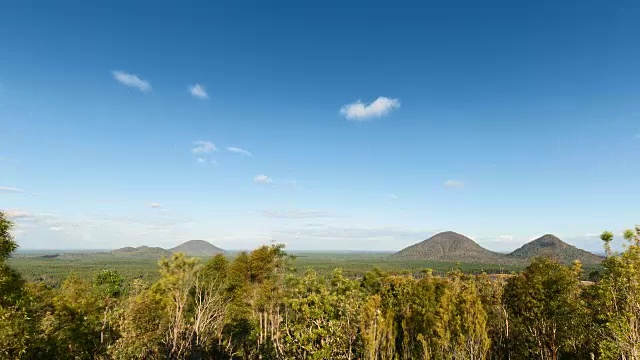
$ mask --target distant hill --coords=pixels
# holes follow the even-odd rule
[[[159,247],[139,246],[141,247],[125,247],[111,251],[109,254],[121,256],[152,257],[170,256],[174,253],[182,252],[189,256],[196,256],[201,257],[210,256],[221,253],[225,251],[204,240],[191,240],[170,249],[166,249]]]
[[[169,250],[174,253],[182,252],[189,256],[210,256],[226,252],[219,248],[204,240],[190,240]]]
[[[390,258],[396,259],[419,260],[445,261],[460,262],[493,263],[502,263],[510,260],[503,254],[493,252],[482,247],[469,238],[465,236],[452,231],[448,231],[439,233],[426,240],[408,247],[390,256]]]
[[[526,244],[514,251],[508,255],[510,257],[529,260],[535,257],[550,257],[564,263],[570,263],[577,259],[586,264],[596,264],[601,262],[604,258],[573,246],[564,242],[557,237],[551,234],[547,234]]]
[[[145,257],[150,256],[154,257],[167,256],[171,255],[171,252],[165,249],[158,247],[141,246],[139,247],[125,247],[111,251],[110,253],[114,255],[129,256],[136,256]]]

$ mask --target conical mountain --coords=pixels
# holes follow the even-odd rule
[[[487,263],[498,262],[505,259],[504,255],[490,251],[482,247],[469,238],[453,231],[445,231],[437,234],[419,243],[410,246],[390,256],[397,259],[465,262],[474,262]]]
[[[579,260],[583,263],[588,264],[596,264],[601,262],[603,258],[564,242],[553,234],[547,234],[526,244],[509,254],[509,257],[511,257],[529,260],[536,257],[550,257],[564,263],[570,263],[575,260]]]
[[[181,252],[188,256],[210,256],[222,253],[225,251],[204,240],[191,240],[170,249],[171,252],[176,253]]]
[[[147,257],[155,257],[168,256],[172,253],[162,248],[158,247],[141,246],[139,247],[125,247],[111,251],[111,254],[124,256]]]

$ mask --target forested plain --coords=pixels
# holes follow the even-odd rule
[[[264,246],[229,258],[221,255],[206,259],[190,258],[180,253],[158,261],[154,276],[129,277],[115,269],[71,274],[59,283],[24,278],[8,259],[17,247],[11,235],[12,223],[0,212],[0,359],[418,359],[640,359],[640,228],[624,232],[625,247],[621,253],[612,251],[613,234],[605,231],[601,236],[606,255],[599,270],[589,275],[593,282],[584,284],[585,270],[579,262],[568,265],[546,258],[537,258],[510,276],[495,276],[454,267],[447,272],[424,269],[420,272],[373,268],[360,274],[347,274],[339,269],[328,271],[301,270],[281,245]]]
[[[59,287],[69,275],[73,274],[84,280],[90,280],[103,270],[116,270],[127,284],[136,278],[151,282],[159,280],[158,263],[160,256],[125,256],[106,253],[87,252],[83,253],[59,253],[50,252],[21,252],[13,255],[6,262],[20,273],[25,280],[43,282],[52,287]],[[342,269],[343,275],[349,278],[361,278],[366,273],[376,269],[395,274],[399,273],[410,274],[419,277],[426,268],[432,269],[435,275],[444,275],[452,270],[459,270],[465,273],[509,274],[523,269],[525,265],[513,265],[478,263],[432,261],[428,260],[407,260],[389,259],[389,253],[370,252],[295,252],[291,253],[287,251],[290,266],[288,270],[292,273],[302,274],[310,268],[320,275],[330,275],[336,267]],[[225,258],[232,262],[241,252],[225,252]],[[585,265],[585,280],[598,266]],[[206,263],[211,257],[201,257],[199,261]]]

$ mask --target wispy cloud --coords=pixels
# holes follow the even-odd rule
[[[465,186],[465,184],[463,181],[450,179],[450,180],[445,181],[443,185],[446,188],[461,188]]]
[[[19,219],[25,219],[31,217],[32,215],[30,212],[22,210],[16,209],[9,209],[5,210],[0,210],[1,211],[10,219],[14,220]]]
[[[287,244],[288,249],[341,249],[374,251],[383,250],[398,250],[406,246],[428,238],[435,231],[424,229],[408,229],[389,227],[358,227],[324,226],[319,223],[312,226],[305,226],[297,228],[279,229],[272,230],[270,237]]]
[[[294,209],[292,210],[266,210],[262,211],[262,215],[266,217],[272,218],[287,219],[301,219],[320,218],[324,218],[335,217],[335,215],[327,211],[315,210],[310,210]]]
[[[213,142],[200,140],[194,142],[194,147],[190,150],[194,154],[209,154],[217,150],[216,146],[212,143]]]
[[[254,177],[254,183],[261,185],[267,186],[274,189],[278,189],[295,190],[299,189],[296,180],[285,180],[273,179],[265,174],[261,174]]]
[[[382,96],[368,104],[362,103],[360,100],[353,103],[342,106],[339,112],[349,120],[354,121],[366,121],[370,119],[384,116],[393,110],[400,107],[400,101],[397,99],[384,97]]]
[[[141,91],[145,93],[151,91],[151,86],[149,82],[140,78],[137,75],[128,73],[124,71],[118,71],[113,71],[112,74],[115,80],[126,86],[136,88]]]
[[[160,204],[156,202],[152,202],[148,204],[149,207],[157,209],[157,208],[161,208],[161,204]]]
[[[397,200],[398,198],[398,196],[394,194],[390,194],[390,196],[389,196],[391,200]]]
[[[86,213],[69,216],[62,216],[54,214],[31,212],[27,214],[15,213],[23,217],[15,220],[18,229],[24,232],[19,235],[21,244],[24,248],[50,248],[51,241],[55,241],[56,246],[72,248],[111,248],[129,245],[159,245],[163,242],[175,245],[176,239],[193,238],[194,234],[189,232],[193,225],[190,219],[182,218],[165,211],[154,211],[138,214],[118,215],[99,213]],[[18,236],[18,232],[14,231],[14,235]]]
[[[635,139],[636,139],[640,140],[640,132],[636,134],[635,135]]]
[[[254,156],[253,155],[251,152],[241,148],[237,147],[227,147],[226,150],[230,152],[244,155],[250,157]]]
[[[409,240],[415,242],[426,239],[428,236],[433,235],[434,230],[410,229],[405,229],[389,227],[351,227],[329,226],[316,226],[297,229],[292,229],[274,230],[273,232],[278,234],[315,239],[338,239],[342,240],[351,239],[365,239],[388,238],[394,238],[398,240]]]
[[[196,84],[194,85],[189,87],[189,90],[191,94],[195,97],[202,99],[208,99],[209,97],[204,86],[200,84]]]
[[[254,179],[254,182],[257,184],[270,184],[273,182],[271,178],[263,174],[259,174],[261,175],[257,175]]]
[[[5,186],[0,186],[0,194],[3,193],[28,193],[28,191],[20,188]]]
[[[276,184],[281,187],[285,189],[293,190],[297,190],[302,189],[298,186],[298,182],[294,179],[292,179],[288,180],[276,181]]]

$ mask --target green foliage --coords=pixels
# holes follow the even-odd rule
[[[636,227],[635,231],[630,230],[624,231],[624,238],[628,242],[626,251],[621,254],[612,254],[609,244],[613,239],[613,234],[609,232],[604,232],[601,237],[605,244],[608,256],[603,263],[604,270],[600,280],[595,288],[596,292],[597,320],[601,321],[605,339],[600,344],[600,351],[603,359],[640,359],[640,227]]]
[[[511,334],[513,343],[528,344],[521,356],[529,358],[537,357],[541,359],[556,359],[563,354],[574,352],[581,347],[579,334],[575,329],[584,329],[583,321],[586,319],[585,306],[580,295],[579,266],[573,269],[550,259],[540,258],[534,260],[522,273],[508,280],[504,290],[503,301],[511,322]]]
[[[358,282],[344,278],[340,270],[336,270],[330,278],[319,278],[315,272],[309,271],[301,278],[291,278],[287,287],[288,291],[285,300],[285,320],[282,325],[283,330],[286,335],[283,342],[283,358],[292,359],[354,359],[358,343],[358,321],[362,297]]]
[[[16,242],[14,241],[10,231],[13,227],[13,223],[8,219],[4,213],[0,211],[0,263],[6,260],[12,252],[16,250],[17,246]]]
[[[116,330],[119,334],[119,338],[109,347],[109,354],[115,359],[163,359],[165,354],[165,334],[168,330],[168,320],[165,313],[162,299],[148,289],[143,289],[140,283],[138,288],[133,295],[124,302],[118,311],[116,323]]]
[[[340,269],[325,271],[332,265],[354,263],[345,256],[324,260],[325,266],[299,274],[281,245],[264,246],[232,257],[217,255],[207,259],[191,258],[179,253],[158,262],[155,276],[150,279],[133,276],[129,269],[98,262],[80,275],[69,275],[62,283],[26,282],[8,264],[9,253],[0,262],[0,359],[360,359],[381,360],[584,359],[639,359],[640,319],[640,229],[623,234],[628,243],[623,253],[613,253],[608,246],[613,239],[607,232],[603,236],[608,255],[594,285],[583,285],[580,281],[583,271],[580,261],[569,266],[544,258],[535,259],[522,272],[512,275],[492,275],[459,269],[446,272],[424,268],[433,263],[417,262],[410,272],[381,261],[379,269],[369,263],[368,272],[358,263],[360,274]],[[8,236],[6,249],[14,249]],[[47,260],[60,263],[61,257]]]

